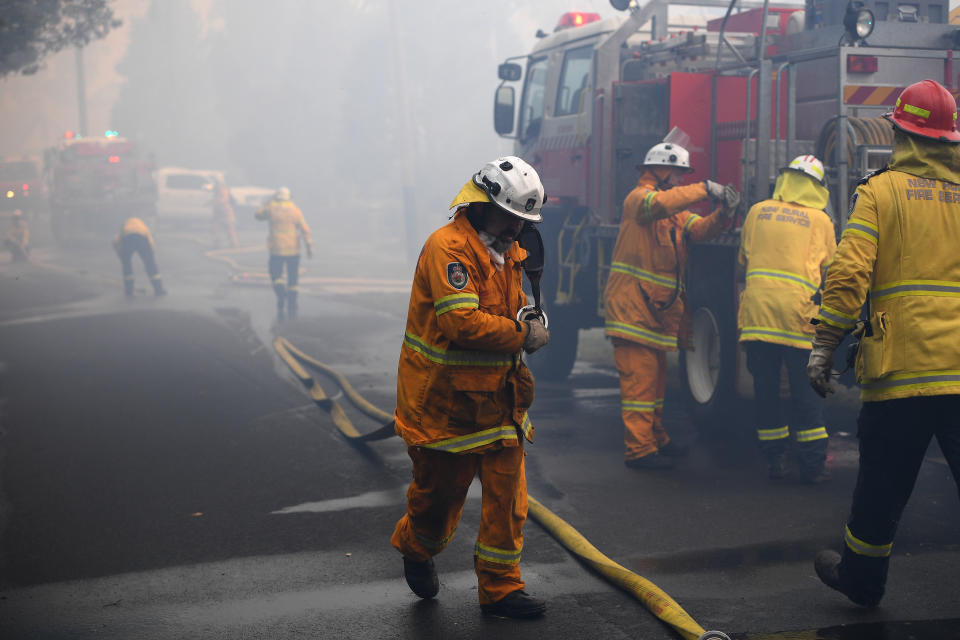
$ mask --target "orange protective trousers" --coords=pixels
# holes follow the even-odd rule
[[[481,521],[474,551],[474,560],[480,605],[498,601],[510,593],[524,588],[519,563],[523,542],[522,530],[528,511],[523,446],[488,449],[481,453],[456,454],[409,446],[408,453],[413,462],[413,481],[407,490],[407,512],[397,524],[390,543],[406,557],[415,561],[424,561],[442,551],[452,538],[459,522],[468,489],[474,477],[479,476],[482,487]]]
[[[615,363],[620,377],[622,418],[625,426],[625,459],[630,460],[640,458],[653,453],[671,441],[662,425],[662,412],[666,386],[667,368],[665,351],[648,347],[636,342],[613,338]]]

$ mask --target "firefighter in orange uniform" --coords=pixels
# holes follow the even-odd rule
[[[21,210],[18,209],[13,211],[10,225],[7,231],[5,242],[5,247],[10,251],[12,260],[15,262],[28,261],[30,250],[29,244],[30,238],[30,230]]]
[[[724,229],[739,203],[739,195],[732,189],[709,180],[685,186],[678,186],[685,174],[691,171],[688,151],[677,144],[663,142],[652,147],[646,155],[638,185],[626,198],[605,293],[605,332],[613,341],[615,361],[620,377],[622,418],[625,425],[625,465],[637,469],[668,469],[673,467],[673,458],[686,454],[686,447],[671,441],[662,424],[662,410],[666,385],[666,352],[677,350],[679,329],[684,313],[683,278],[688,243],[711,239]],[[688,206],[708,198],[723,204],[705,218],[685,211]]]
[[[235,213],[232,206],[230,193],[222,178],[216,177],[213,186],[213,221],[215,245],[220,248],[221,242],[221,236],[225,237],[229,247],[234,248],[239,247],[235,229]]]
[[[824,184],[823,164],[811,154],[796,157],[780,174],[772,197],[755,204],[748,213],[742,228],[739,261],[746,269],[746,287],[742,295],[738,318],[740,336],[753,382],[757,432],[760,447],[767,459],[769,478],[782,480],[786,475],[786,453],[792,427],[782,420],[780,402],[781,367],[785,364],[789,383],[800,482],[817,483],[826,479],[825,462],[828,440],[823,414],[823,401],[810,387],[803,372],[814,333],[810,320],[819,310],[814,299],[819,290],[823,275],[837,247],[833,223],[824,210],[830,196]]]
[[[461,190],[450,206],[457,208],[452,221],[434,232],[426,241],[416,267],[399,367],[395,424],[413,462],[413,480],[407,492],[407,512],[398,522],[390,542],[403,556],[405,576],[410,589],[421,598],[433,598],[440,589],[432,557],[442,551],[454,535],[471,481],[478,476],[482,485],[481,523],[474,550],[480,606],[485,613],[516,618],[541,616],[546,604],[525,593],[519,565],[527,506],[523,440],[533,441],[533,429],[526,412],[533,399],[533,379],[521,356],[521,349],[531,353],[546,344],[550,335],[539,319],[520,321],[517,314],[528,302],[521,283],[522,263],[527,253],[515,242],[524,224],[539,222],[545,194],[536,171],[520,158],[508,156],[486,164]]]
[[[305,245],[308,257],[312,257],[312,240],[310,230],[300,209],[292,202],[289,188],[280,187],[272,199],[255,212],[255,219],[266,220],[269,224],[268,247],[270,252],[268,269],[277,300],[277,308],[278,320],[292,319],[296,317],[298,306],[300,246],[301,242]],[[285,285],[283,278],[284,267],[286,269],[287,281]]]
[[[960,312],[960,262],[956,248],[960,245],[960,133],[957,129],[957,101],[947,89],[930,79],[912,84],[901,93],[893,111],[884,115],[895,127],[893,152],[887,166],[861,180],[854,196],[853,207],[826,279],[807,371],[812,387],[823,396],[831,391],[833,354],[846,332],[853,329],[869,296],[869,321],[859,339],[856,367],[862,403],[858,418],[859,468],[848,521],[844,531],[842,556],[833,550],[820,551],[814,565],[820,580],[861,606],[876,607],[883,597],[894,536],[932,438],[936,438],[957,485],[960,489]]]
[[[139,255],[149,276],[156,296],[161,296],[166,294],[156,262],[154,241],[146,224],[140,218],[132,217],[125,221],[120,231],[113,241],[114,248],[121,260],[124,279],[124,287],[125,295],[131,298],[134,294],[134,279],[132,265],[132,257],[134,253]]]

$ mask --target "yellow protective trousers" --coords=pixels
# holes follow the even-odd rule
[[[622,417],[625,427],[625,460],[640,458],[653,453],[671,441],[662,425],[662,413],[666,384],[667,373],[666,352],[632,341],[613,338],[615,363],[620,377]]]
[[[474,477],[479,476],[482,487],[481,521],[474,551],[480,605],[498,601],[510,593],[524,588],[519,565],[523,542],[522,528],[526,519],[528,507],[524,465],[523,445],[511,447],[495,447],[479,453],[457,454],[409,446],[408,453],[413,462],[413,480],[407,491],[407,512],[398,522],[391,540],[392,545],[406,557],[415,561],[423,561],[441,552],[453,537],[460,519],[468,489]]]

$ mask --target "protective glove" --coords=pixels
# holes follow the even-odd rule
[[[704,183],[708,196],[715,201],[722,202],[724,201],[725,190],[724,186],[711,180],[705,180]]]
[[[727,185],[724,189],[723,200],[724,206],[722,211],[722,215],[727,218],[733,217],[740,203],[740,194],[734,189],[732,185]]]
[[[844,336],[844,330],[821,323],[817,325],[817,328],[806,370],[808,378],[813,389],[823,398],[835,391],[831,382],[834,352]]]
[[[313,256],[313,252],[312,245],[307,244],[309,245],[306,245],[306,249],[307,257],[311,260]]]
[[[539,318],[534,318],[525,322],[528,328],[528,332],[524,341],[523,348],[526,353],[533,353],[548,343],[550,338],[550,334]]]

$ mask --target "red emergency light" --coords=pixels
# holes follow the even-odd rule
[[[119,163],[120,159],[120,157],[115,155],[113,156],[109,156],[108,158],[108,162],[111,163]]]
[[[25,192],[29,191],[30,185],[27,183],[23,183],[22,186],[22,191]]]
[[[70,139],[74,138],[74,132],[69,130],[64,132],[64,138],[66,139]]]
[[[579,27],[589,23],[601,20],[600,14],[596,13],[590,13],[575,11],[563,14],[560,18],[554,31],[558,31],[563,29]]]
[[[847,58],[847,73],[875,73],[878,69],[878,59],[876,56],[856,55],[849,55]]]

